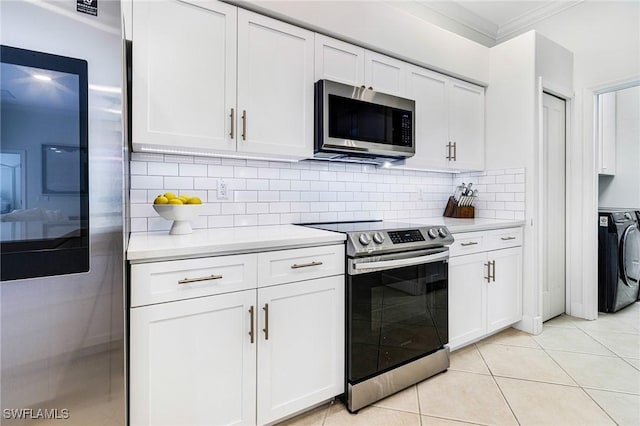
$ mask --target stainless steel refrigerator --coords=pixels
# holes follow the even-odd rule
[[[121,425],[126,423],[125,368],[126,357],[125,274],[124,258],[125,234],[125,169],[127,154],[124,136],[122,20],[119,1],[101,0],[14,1],[2,0],[0,4],[1,83],[0,126],[0,232],[0,424]]]

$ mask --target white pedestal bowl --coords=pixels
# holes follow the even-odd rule
[[[153,207],[156,212],[165,219],[173,221],[169,234],[174,235],[183,235],[192,233],[192,229],[190,221],[197,216],[202,206],[201,204],[171,205],[169,204],[154,204]]]

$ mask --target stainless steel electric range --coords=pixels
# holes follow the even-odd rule
[[[445,226],[430,226],[378,221],[359,222],[347,222],[303,224],[312,227],[346,234],[346,354],[345,401],[349,411],[354,412],[374,402],[447,369],[449,365],[448,330],[448,247],[454,240]]]

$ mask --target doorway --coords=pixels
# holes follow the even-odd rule
[[[565,312],[566,278],[565,270],[566,256],[565,232],[566,232],[566,128],[566,105],[565,100],[544,92],[543,97],[543,159],[544,163],[542,191],[541,196],[545,207],[543,221],[544,225],[542,245],[543,311],[543,321],[546,321]]]

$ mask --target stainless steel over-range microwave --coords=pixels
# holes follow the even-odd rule
[[[358,87],[327,80],[319,80],[315,86],[315,157],[322,159],[373,162],[391,161],[411,157],[415,152],[415,101],[378,92],[364,86]]]

